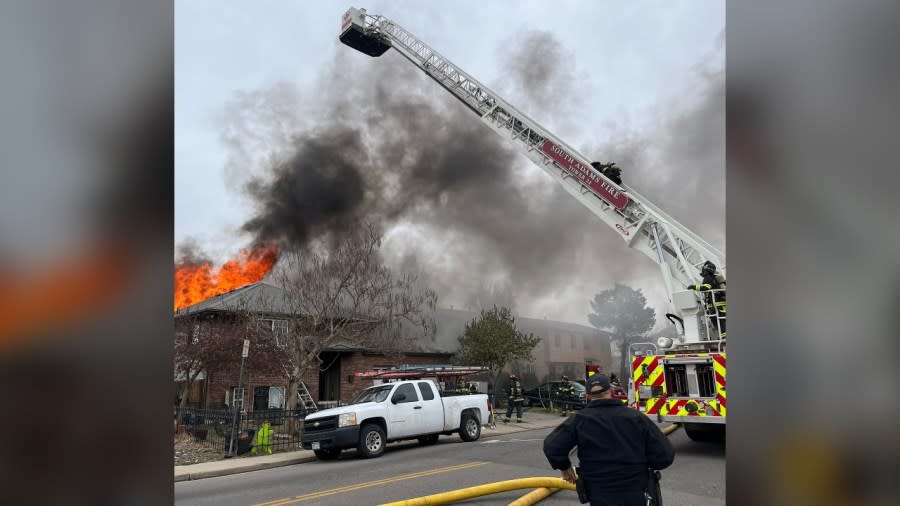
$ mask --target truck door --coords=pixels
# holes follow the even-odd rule
[[[389,409],[389,416],[388,439],[394,439],[419,434],[421,430],[415,425],[416,417],[416,413],[423,410],[418,394],[412,383],[403,383],[394,392],[391,397],[391,405]]]
[[[444,422],[444,411],[441,398],[432,382],[424,381],[417,382],[421,395],[421,401],[422,409],[414,409],[417,425],[422,428],[421,433],[435,433],[443,430]]]

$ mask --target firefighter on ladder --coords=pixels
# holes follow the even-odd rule
[[[724,277],[720,274],[716,272],[716,265],[707,260],[701,267],[702,282],[698,284],[687,285],[687,289],[704,292],[703,299],[706,306],[706,313],[713,326],[718,330],[721,339],[726,339],[727,335],[726,326],[727,305],[725,292],[726,284]]]
[[[592,162],[591,166],[599,172],[618,185],[622,185],[621,170],[616,164],[616,162],[603,163],[597,162]]]

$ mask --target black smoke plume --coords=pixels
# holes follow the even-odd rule
[[[231,131],[256,131],[255,148],[267,151],[242,187],[258,209],[243,227],[258,243],[283,242],[300,243],[345,231],[364,220],[379,224],[386,235],[384,258],[396,268],[412,264],[426,273],[444,304],[470,305],[514,301],[523,315],[585,322],[590,296],[617,281],[629,284],[661,285],[654,263],[624,246],[618,237],[449,94],[393,51],[371,60],[342,46],[336,48],[336,65],[322,74],[313,94],[285,90],[285,84],[241,96],[230,108]],[[724,73],[708,72],[695,78],[707,93],[674,117],[661,118],[651,138],[626,131],[599,131],[596,146],[575,146],[588,156],[620,162],[627,182],[716,245],[724,242]],[[555,125],[542,120],[585,102],[568,84],[576,81],[574,59],[549,33],[530,33],[518,50],[500,57],[507,69],[506,98],[552,130]],[[253,162],[239,136],[231,136],[232,164]],[[248,128],[249,123],[273,133],[269,140],[259,143],[259,128]],[[646,294],[651,302],[661,303],[662,288]]]

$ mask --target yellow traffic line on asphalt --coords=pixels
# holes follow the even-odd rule
[[[406,500],[383,504],[380,506],[428,506],[448,504],[476,497],[515,490],[531,488],[555,488],[571,490],[575,490],[575,485],[558,478],[546,477],[531,477],[490,483]]]
[[[284,498],[254,505],[255,506],[281,506],[293,503],[357,490],[410,479],[434,475],[437,474],[462,470],[482,466],[489,462],[477,461],[469,463],[417,472],[373,481],[350,485],[322,491],[296,496],[292,498]]]
[[[555,488],[538,488],[510,503],[508,506],[531,506],[559,491],[561,489]]]

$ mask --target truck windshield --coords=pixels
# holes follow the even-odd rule
[[[364,390],[357,395],[349,404],[357,404],[369,402],[381,402],[385,400],[393,387],[393,385],[383,385]]]

